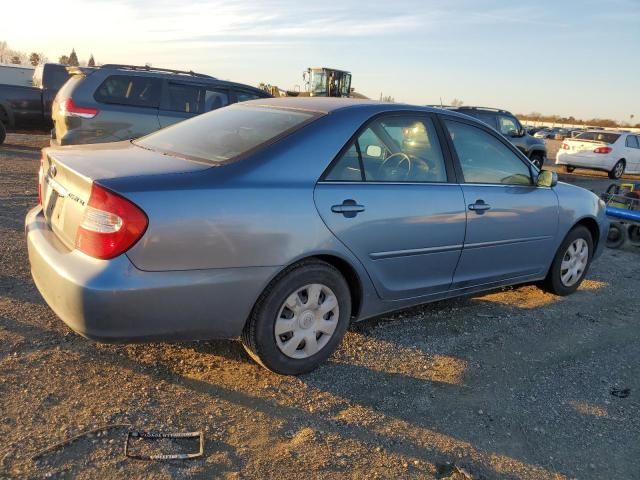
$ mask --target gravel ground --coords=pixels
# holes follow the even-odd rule
[[[38,148],[47,137],[12,134],[0,151],[0,478],[258,478],[262,479],[327,478],[565,479],[640,479],[640,345],[638,248],[608,251],[595,263],[581,289],[571,297],[559,298],[528,286],[426,305],[353,326],[338,352],[316,372],[296,378],[273,375],[251,362],[236,341],[137,345],[99,345],[78,336],[64,326],[41,299],[30,278],[23,231],[23,215],[37,200]],[[126,459],[122,451],[127,428],[166,431],[205,431],[204,457],[183,461],[146,461]],[[164,451],[185,452],[197,448],[193,441],[137,441],[133,445],[136,452]],[[607,187],[607,178],[571,175],[562,178],[597,189]],[[97,430],[47,452],[44,448],[89,430]]]

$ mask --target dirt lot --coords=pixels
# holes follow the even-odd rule
[[[0,478],[266,478],[411,478],[640,479],[640,328],[638,324],[640,272],[638,248],[606,252],[595,264],[578,294],[562,299],[528,286],[429,305],[354,326],[331,361],[312,374],[293,379],[270,374],[250,361],[236,341],[218,341],[169,345],[97,345],[70,332],[42,301],[31,280],[23,235],[23,216],[36,201],[37,147],[47,138],[11,134],[0,152]],[[126,427],[159,431],[205,431],[203,458],[184,461],[146,461],[125,459],[122,452]],[[116,424],[41,455],[34,461],[31,457],[51,445],[91,429]],[[587,177],[571,175],[566,179],[599,190],[610,182],[598,174]],[[152,446],[186,452],[194,443],[163,441]],[[150,448],[136,443],[137,452]]]

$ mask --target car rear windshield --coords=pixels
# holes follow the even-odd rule
[[[163,153],[213,164],[224,163],[249,153],[266,144],[273,142],[297,129],[316,118],[318,114],[293,110],[235,105],[210,112],[179,123],[134,141],[138,146]]]
[[[580,134],[575,138],[578,140],[589,140],[603,142],[608,144],[612,144],[616,142],[620,136],[620,134],[603,132],[585,132]]]

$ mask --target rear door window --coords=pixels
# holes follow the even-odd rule
[[[640,147],[638,144],[637,136],[629,135],[626,140],[626,146],[632,148],[640,148]]]
[[[495,129],[497,129],[496,119],[496,115],[492,113],[482,111],[478,111],[476,115],[476,117],[486,124],[490,126]]]
[[[105,80],[96,91],[94,95],[95,100],[101,103],[153,108],[158,108],[160,102],[162,81],[158,78],[138,76],[112,75]]]
[[[176,112],[195,114],[202,113],[204,106],[204,88],[200,86],[196,85],[173,83],[168,83],[168,110]]]
[[[229,105],[229,91],[222,89],[213,89],[207,88],[205,95],[205,100],[204,111],[209,111]]]

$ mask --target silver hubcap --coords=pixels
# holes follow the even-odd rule
[[[620,161],[617,165],[616,163],[615,172],[615,176],[618,177],[622,176],[624,168],[624,166]]]
[[[277,345],[281,352],[291,358],[300,359],[307,358],[322,350],[329,341],[337,326],[339,318],[339,308],[337,298],[332,290],[324,284],[309,284],[293,292],[285,301],[279,311],[275,324],[274,332]]]
[[[565,253],[561,266],[561,272],[560,274],[562,283],[567,287],[571,287],[579,281],[584,273],[588,262],[589,254],[589,248],[587,242],[582,238],[578,238],[572,242]]]

